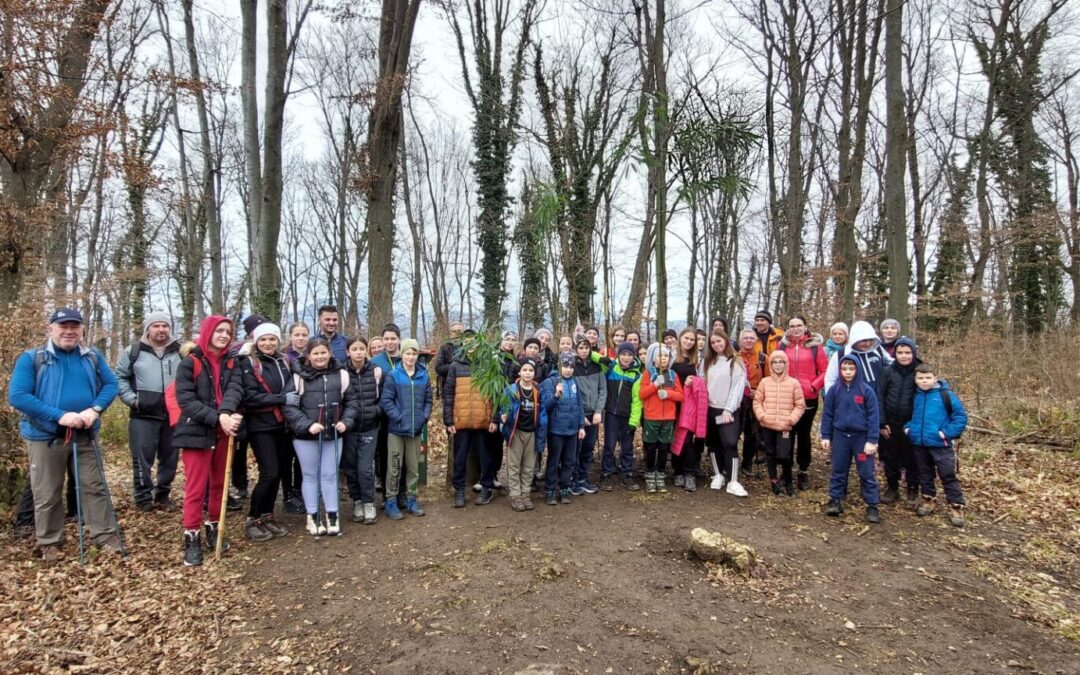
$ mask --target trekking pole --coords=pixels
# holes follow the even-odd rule
[[[108,508],[112,523],[120,545],[120,550],[122,559],[128,558],[128,551],[122,529],[119,524],[105,475],[103,459],[97,441],[92,439],[91,444],[101,473],[103,488],[107,502]]]
[[[71,428],[68,428],[65,433],[64,442],[66,444],[70,443],[72,448],[73,458],[73,475],[75,484],[76,498],[77,522],[79,553],[80,564],[85,566],[86,562],[84,539],[84,524],[82,508],[81,489],[78,455],[78,446]]]
[[[316,529],[322,522],[322,518],[325,513],[325,507],[322,502],[323,495],[321,493],[321,481],[323,449],[323,433],[321,430],[317,437],[317,507],[316,516],[317,520]],[[319,404],[318,423],[323,426],[325,419],[325,404]]]
[[[335,411],[333,418],[335,420],[333,430],[336,459],[334,481],[338,483],[337,498],[337,508],[339,528],[341,521],[341,495],[340,476],[339,471],[342,449],[338,430],[336,425],[340,414],[340,405],[336,402],[331,404]]]
[[[223,544],[226,530],[225,526],[226,522],[227,502],[232,472],[232,466],[235,444],[235,436],[230,435],[228,441],[227,448],[223,489],[216,542],[215,547],[215,560],[220,560],[223,550]]]

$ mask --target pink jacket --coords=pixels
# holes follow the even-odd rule
[[[708,412],[708,393],[705,379],[695,375],[683,390],[683,400],[678,420],[677,420],[672,448],[672,454],[680,455],[687,435],[691,433],[698,438],[705,438]]]

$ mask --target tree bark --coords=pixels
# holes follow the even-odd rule
[[[909,261],[907,253],[907,240],[905,177],[905,162],[908,145],[906,130],[905,99],[903,84],[903,0],[888,0],[885,21],[885,67],[887,143],[886,148],[885,189],[885,212],[889,279],[888,314],[914,335],[910,322],[909,293]]]

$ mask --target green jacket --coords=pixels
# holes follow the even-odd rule
[[[616,416],[629,418],[629,425],[635,428],[640,425],[642,410],[642,403],[639,396],[639,392],[641,377],[641,367],[636,358],[634,364],[625,370],[617,360],[613,360],[594,351],[591,355],[592,360],[603,368],[607,383],[607,399],[605,405],[605,411]]]

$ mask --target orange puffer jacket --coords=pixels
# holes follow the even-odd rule
[[[782,377],[772,374],[763,379],[755,391],[753,406],[754,413],[762,427],[777,431],[790,431],[799,420],[805,410],[805,402],[802,387],[798,380],[785,373]],[[781,351],[773,352],[772,359],[781,354],[786,362],[786,355]]]

